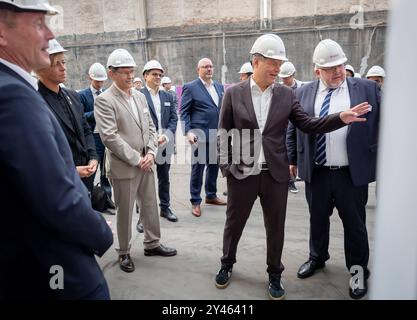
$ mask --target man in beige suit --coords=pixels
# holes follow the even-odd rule
[[[117,231],[119,243],[118,251],[120,268],[126,272],[133,272],[135,267],[130,255],[130,246],[132,215],[135,200],[141,205],[142,221],[145,228],[144,239],[144,253],[147,257],[151,255],[172,256],[177,254],[176,250],[160,245],[160,229],[154,177],[154,158],[157,151],[156,130],[151,118],[145,96],[136,90],[132,89],[136,64],[130,53],[123,49],[117,49],[109,56],[107,64],[109,75],[113,82],[112,86],[96,98],[94,110],[97,127],[101,138],[106,148],[106,173],[109,178],[114,190],[114,196],[117,209]]]

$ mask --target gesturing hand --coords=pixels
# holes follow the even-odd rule
[[[348,110],[340,113],[340,118],[344,123],[349,124],[353,122],[365,122],[367,118],[361,118],[359,117],[371,111],[372,106],[367,103],[369,102],[363,102]]]

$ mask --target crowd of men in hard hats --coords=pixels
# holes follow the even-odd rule
[[[142,70],[143,80],[135,77],[137,65],[131,53],[122,48],[114,50],[108,57],[106,67],[95,61],[88,71],[90,86],[77,92],[62,86],[67,81],[65,52],[45,23],[45,15],[58,13],[46,0],[0,1],[0,32],[5,40],[0,42],[0,116],[1,200],[11,214],[1,216],[8,230],[2,230],[0,242],[9,261],[0,261],[0,298],[35,296],[47,298],[109,299],[108,287],[93,255],[101,256],[113,243],[111,232],[102,216],[92,209],[90,201],[96,170],[100,168],[100,182],[107,196],[106,207],[117,213],[117,249],[119,268],[125,272],[134,272],[135,266],[130,254],[132,214],[136,205],[140,214],[138,229],[144,233],[144,256],[174,256],[178,251],[161,243],[160,216],[172,222],[179,221],[170,203],[170,162],[175,150],[175,135],[178,119],[178,100],[169,78],[164,75],[164,67],[156,60],[147,61]],[[226,219],[223,236],[223,254],[215,280],[216,288],[223,289],[228,286],[236,260],[238,244],[255,200],[260,198],[265,221],[267,248],[268,297],[279,301],[286,296],[281,277],[284,267],[281,261],[288,191],[297,192],[294,182],[298,175],[305,183],[310,215],[310,253],[307,261],[300,266],[297,276],[302,280],[311,276],[331,258],[328,251],[330,216],[336,207],[344,225],[346,265],[349,271],[354,265],[362,268],[364,277],[349,287],[349,296],[358,300],[367,294],[369,248],[366,226],[366,209],[368,184],[375,180],[376,155],[381,98],[379,92],[386,74],[380,66],[371,67],[366,76],[370,81],[357,78],[341,46],[331,38],[320,41],[313,54],[316,80],[305,83],[295,79],[295,66],[288,61],[283,40],[275,34],[265,34],[256,39],[250,51],[252,61],[244,63],[239,72],[241,81],[225,91],[223,85],[213,80],[213,62],[208,58],[202,58],[197,65],[198,78],[183,87],[180,115],[184,125],[184,135],[193,149],[192,175],[190,180],[191,212],[196,218],[201,216],[201,191],[203,172],[206,165],[206,204],[226,205]],[[66,274],[62,291],[55,291],[49,287],[48,273],[53,265],[62,265]],[[24,293],[17,290],[14,276],[28,269],[22,266],[21,253],[26,254],[31,277]],[[227,202],[217,197],[216,183],[219,167],[227,182]],[[11,231],[23,227],[27,232],[23,238]],[[102,89],[108,77],[112,80],[110,87]],[[37,82],[29,75],[33,69],[38,77]]]

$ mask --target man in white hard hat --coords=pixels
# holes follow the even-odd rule
[[[206,195],[205,200],[205,204],[220,205],[226,205],[226,202],[217,197],[217,180],[219,168],[216,155],[216,134],[224,89],[223,85],[212,79],[214,67],[212,61],[208,58],[202,58],[197,65],[198,79],[184,85],[182,93],[181,108],[181,118],[184,134],[187,140],[192,147],[192,169],[190,183],[191,202],[192,208],[191,213],[196,217],[201,217],[201,192],[203,180],[204,169],[206,168],[205,190]]]
[[[253,74],[253,70],[252,66],[250,62],[245,62],[241,67],[241,68],[238,73],[239,73],[239,80],[242,81],[246,80]]]
[[[313,61],[317,67],[320,79],[306,85],[296,91],[298,100],[308,114],[318,117],[347,110],[349,107],[368,102],[372,111],[365,115],[366,125],[354,124],[324,135],[313,135],[289,128],[288,143],[291,173],[296,174],[298,164],[298,174],[305,181],[307,201],[309,205],[310,217],[310,252],[308,260],[299,268],[297,276],[302,279],[312,276],[317,269],[323,268],[330,257],[328,252],[330,219],[335,206],[344,225],[346,267],[350,270],[354,265],[362,268],[364,276],[359,285],[349,287],[349,295],[355,299],[361,299],[367,292],[369,248],[366,224],[366,205],[368,197],[368,183],[375,181],[376,162],[380,108],[380,91],[376,84],[369,81],[350,77],[346,78],[345,63],[347,59],[340,45],[331,39],[324,39],[316,46],[313,56]]]
[[[173,90],[172,83],[171,79],[167,76],[164,76],[161,81],[161,84],[164,90],[168,93],[173,97],[175,108],[175,110],[178,110],[178,99],[175,91]]]
[[[219,129],[219,147],[220,165],[223,175],[227,177],[228,193],[226,220],[223,237],[223,255],[221,259],[221,267],[215,278],[215,283],[218,288],[225,288],[229,283],[233,266],[236,261],[237,246],[255,200],[259,196],[263,210],[267,240],[267,260],[269,279],[268,294],[271,299],[278,300],[285,298],[285,291],[281,283],[281,274],[284,269],[281,259],[284,237],[284,230],[289,180],[288,159],[285,144],[285,131],[289,120],[296,126],[307,132],[327,132],[344,126],[349,123],[366,120],[358,117],[368,111],[368,106],[363,104],[351,110],[339,113],[320,119],[308,115],[297,102],[293,91],[289,88],[275,83],[282,62],[287,60],[283,42],[277,35],[265,34],[258,38],[250,51],[254,72],[251,78],[228,89],[225,94],[220,116]]]
[[[348,64],[346,66],[345,64],[346,76],[347,77],[354,77],[355,75],[355,71],[353,67],[354,66],[352,66]]]
[[[137,77],[135,77],[133,81],[133,85],[136,90],[140,91],[143,87],[143,83],[141,78]]]
[[[3,227],[0,233],[1,252],[0,259],[0,299],[32,300],[37,299],[110,299],[106,282],[95,257],[103,255],[113,242],[112,233],[105,220],[100,214],[92,209],[87,191],[75,169],[72,154],[60,125],[37,90],[37,81],[29,74],[32,70],[48,67],[50,63],[48,50],[49,41],[55,37],[46,24],[45,15],[58,13],[46,0],[0,0],[0,173],[0,200],[3,206],[0,215]]]
[[[110,183],[104,172],[104,154],[105,148],[100,138],[96,125],[94,114],[94,104],[95,100],[103,91],[104,84],[107,79],[107,72],[105,68],[102,64],[95,62],[89,67],[88,75],[90,82],[90,86],[78,92],[82,104],[84,109],[84,114],[89,124],[94,136],[96,151],[98,158],[100,169],[100,185],[105,190],[107,197],[105,207],[107,209],[115,209],[115,205],[111,198],[112,198],[112,192]],[[113,215],[114,211],[107,211],[109,213]],[[95,172],[93,176],[93,182],[95,177]]]
[[[163,76],[164,70],[159,62],[155,60],[150,60],[145,65],[143,69],[143,77],[145,81],[145,87],[140,91],[145,95],[153,122],[156,128],[157,133],[158,149],[156,160],[157,168],[159,204],[160,208],[160,216],[172,222],[177,222],[178,218],[170,208],[170,181],[169,174],[171,159],[174,149],[174,140],[178,118],[174,102],[172,95],[168,93],[164,90],[160,90],[161,80]]]
[[[93,189],[93,176],[97,169],[98,163],[98,159],[95,148],[95,144],[91,129],[85,118],[83,107],[76,92],[60,86],[60,84],[66,82],[67,78],[66,59],[65,54],[66,50],[55,39],[49,41],[49,48],[48,50],[51,63],[49,67],[36,70],[39,78],[39,93],[43,96],[49,107],[56,117],[64,132],[72,152],[75,166],[82,180],[91,194]]]
[[[135,200],[140,204],[141,219],[144,227],[144,255],[176,256],[177,250],[163,246],[160,242],[160,226],[155,188],[154,169],[155,156],[157,152],[157,133],[144,95],[133,88],[133,80],[137,66],[131,54],[126,49],[116,49],[109,55],[107,63],[108,73],[113,83],[110,87],[96,98],[94,109],[96,124],[101,138],[106,148],[106,173],[113,187],[117,213],[117,232],[119,245],[116,249],[119,256],[119,267],[125,272],[133,272],[136,268],[130,255],[131,243],[131,226]]]
[[[385,71],[383,68],[377,65],[371,67],[367,73],[366,76],[367,79],[376,82],[380,88],[382,88],[384,81],[385,75],[386,77]]]
[[[281,65],[279,74],[277,75],[281,78],[283,85],[284,85],[294,90],[303,85],[303,82],[300,81],[295,78],[295,75],[296,71],[295,67],[290,61],[286,61]],[[295,184],[296,179],[297,177],[291,175],[288,186],[289,191],[292,193],[297,193],[299,192]]]

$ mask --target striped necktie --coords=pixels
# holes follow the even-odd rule
[[[318,165],[323,165],[327,162],[326,155],[326,141],[325,134],[318,134],[317,137],[316,151],[316,155],[315,160]],[[329,89],[327,94],[323,102],[320,112],[319,117],[322,118],[328,115],[330,104],[331,96],[335,89]]]

